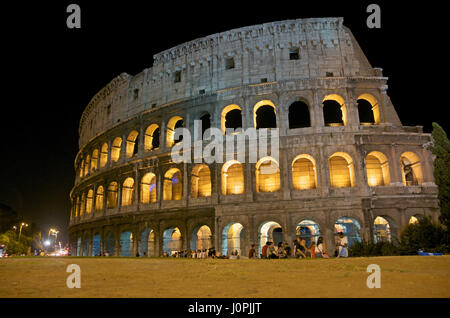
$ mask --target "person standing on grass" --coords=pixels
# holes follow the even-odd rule
[[[339,232],[338,235],[338,243],[337,245],[338,249],[338,253],[337,258],[342,257],[348,257],[348,240],[346,236],[344,236],[343,232]]]

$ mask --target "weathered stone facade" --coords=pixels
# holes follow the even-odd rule
[[[382,76],[382,69],[372,68],[350,31],[343,25],[343,18],[315,18],[284,21],[236,29],[188,42],[155,55],[153,66],[134,76],[122,74],[114,79],[93,98],[83,113],[80,124],[79,152],[75,160],[76,180],[71,193],[72,206],[69,230],[72,250],[81,255],[93,255],[102,250],[122,256],[121,232],[131,232],[130,255],[142,250],[141,244],[148,244],[147,255],[161,255],[164,248],[164,230],[178,228],[181,249],[190,249],[199,226],[208,225],[212,245],[222,252],[231,224],[239,223],[244,231],[239,230],[240,254],[246,255],[251,243],[260,244],[262,227],[268,220],[282,226],[282,241],[291,242],[295,239],[297,226],[303,219],[316,222],[331,254],[334,248],[335,222],[342,217],[349,217],[360,224],[359,236],[368,239],[374,238],[374,220],[379,215],[389,221],[393,237],[414,216],[428,214],[438,218],[437,188],[433,181],[431,153],[424,147],[432,138],[419,127],[406,127],[402,125],[387,94],[387,78]],[[193,131],[193,121],[209,113],[211,127],[223,127],[227,106],[236,104],[241,111],[243,129],[255,126],[256,106],[260,101],[273,106],[280,134],[279,189],[273,192],[260,192],[256,179],[257,163],[243,163],[243,192],[239,194],[224,194],[223,181],[227,176],[222,163],[209,164],[210,190],[206,196],[192,195],[194,163],[174,164],[170,156],[171,144],[169,140],[174,128],[173,117],[180,116],[185,127]],[[293,178],[294,164],[300,154],[309,159],[314,181],[312,186],[302,189]],[[298,100],[307,105],[310,119],[309,127],[290,128],[290,106]],[[173,177],[165,172],[175,167],[180,174],[178,178],[182,186],[179,200],[164,200],[165,182]],[[347,186],[336,186],[330,166],[334,157],[347,161],[348,173],[335,172],[350,179]],[[342,123],[333,125],[325,122],[324,102],[328,100],[338,101],[342,114]],[[372,108],[374,121],[370,124],[361,123],[358,102],[361,98],[367,100]],[[371,160],[380,166],[369,170],[383,182],[368,180],[368,157],[372,153]],[[408,180],[402,162],[404,156],[414,171],[413,181]],[[159,145],[152,145],[155,127],[159,128]],[[143,181],[147,173],[154,173],[154,185]],[[154,235],[150,248],[149,228]]]

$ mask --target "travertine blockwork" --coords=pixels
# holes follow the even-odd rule
[[[95,95],[83,113],[80,124],[79,152],[75,160],[76,180],[70,195],[72,202],[70,233],[73,250],[82,255],[94,255],[106,251],[120,255],[159,255],[179,249],[196,249],[211,245],[224,254],[236,249],[245,256],[251,243],[261,245],[267,240],[291,242],[298,234],[310,240],[323,236],[329,249],[334,250],[334,232],[343,229],[350,238],[391,239],[414,216],[426,213],[438,217],[437,191],[432,174],[432,157],[425,147],[431,136],[423,133],[421,127],[406,127],[402,125],[387,94],[387,80],[380,69],[371,66],[342,18],[317,18],[282,21],[241,28],[193,40],[155,55],[153,66],[134,76],[122,73]],[[255,164],[230,160],[224,163],[204,164],[192,163],[174,164],[169,151],[177,141],[173,133],[176,127],[187,127],[194,137],[194,119],[226,132],[224,128],[263,128],[265,118],[280,130],[279,160],[268,157]],[[271,161],[276,168],[269,173],[267,168]],[[380,215],[385,221],[373,223]]]

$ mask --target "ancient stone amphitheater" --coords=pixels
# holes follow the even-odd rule
[[[183,250],[195,250],[213,247],[220,253],[229,255],[234,251],[245,257],[252,243],[260,247],[267,241],[291,243],[299,235],[310,243],[322,235],[330,254],[334,251],[335,232],[343,231],[351,243],[360,239],[393,240],[404,226],[425,214],[438,218],[437,188],[433,181],[431,153],[426,148],[432,137],[419,126],[403,127],[387,93],[387,79],[380,68],[372,67],[349,29],[343,26],[343,18],[313,18],[282,21],[236,29],[187,42],[155,55],[153,66],[134,76],[123,73],[115,78],[94,96],[82,114],[79,129],[79,151],[75,159],[76,181],[70,195],[72,205],[69,229],[73,255],[95,256],[103,253],[125,256],[161,256]],[[225,134],[225,128],[269,128],[269,132],[279,129],[279,159],[267,156],[254,163],[234,159],[215,163],[174,162],[171,152],[173,145],[187,141],[173,135],[176,127],[186,127],[193,133],[195,120],[201,120],[203,129],[216,126]],[[275,165],[276,169],[265,169],[268,164]]]

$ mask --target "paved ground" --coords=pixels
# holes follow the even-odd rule
[[[145,258],[87,258],[77,257],[55,258],[23,257],[0,259],[0,297],[190,297],[286,297],[290,298],[321,297],[450,297],[450,255],[433,257],[408,256],[336,259],[282,260],[212,260]],[[78,264],[81,269],[81,289],[69,289],[66,285],[66,279],[70,274],[66,270],[68,264]],[[369,264],[378,264],[381,269],[381,289],[369,289],[366,285],[367,278],[370,274],[365,271]]]

